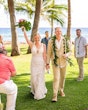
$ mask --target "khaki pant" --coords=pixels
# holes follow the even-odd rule
[[[79,57],[81,58],[77,58],[76,57],[79,68],[79,78],[83,78],[84,76],[84,72],[83,63],[84,57]]]
[[[53,94],[56,95],[58,94],[58,89],[59,91],[62,90],[63,92],[64,88],[65,79],[66,71],[66,66],[62,68],[58,67],[54,65],[53,66],[53,77],[54,75],[53,84]]]
[[[11,80],[7,81],[3,82],[5,83],[0,84],[0,93],[8,94],[7,95],[7,99],[6,110],[15,110],[16,101],[17,93],[17,87],[15,83]]]

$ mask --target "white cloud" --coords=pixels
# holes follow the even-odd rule
[[[0,27],[9,27],[10,25],[9,19],[9,15],[7,14],[2,6],[0,6]]]
[[[88,27],[88,21],[87,23],[88,19],[88,10],[87,12],[88,8],[88,0],[71,0],[72,14],[72,27]]]
[[[72,10],[71,9],[72,16],[71,20],[72,18],[72,27],[88,27],[88,10],[87,12],[88,8],[88,0],[71,0],[71,4]],[[9,19],[9,15],[6,15],[3,8],[1,6],[0,9],[1,7],[0,12],[0,27],[9,27],[10,25]],[[47,24],[48,26],[47,27],[50,25],[46,22],[44,23],[43,19],[42,21],[41,19],[42,23],[41,21],[40,26],[40,27],[44,26],[42,27],[47,26],[44,24]],[[21,16],[21,18],[24,16],[21,15],[16,18],[18,19],[19,17],[19,20]],[[58,0],[56,0],[56,3],[58,3]],[[60,1],[63,2],[63,0]],[[64,1],[67,2],[67,0]]]

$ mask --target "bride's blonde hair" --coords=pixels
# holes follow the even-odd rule
[[[33,39],[34,41],[35,36],[39,36],[40,40],[41,38],[41,37],[39,33],[35,33]]]

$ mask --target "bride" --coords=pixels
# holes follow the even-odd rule
[[[24,35],[25,38],[27,42],[31,49],[32,54],[31,65],[31,92],[34,96],[34,100],[35,99],[39,100],[45,98],[47,91],[45,84],[44,75],[45,71],[46,57],[46,48],[44,44],[40,42],[40,36],[39,34],[35,34],[34,37],[34,42],[33,42],[29,40],[27,35],[26,32],[25,28],[23,26],[22,28]]]

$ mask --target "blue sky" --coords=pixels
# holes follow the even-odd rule
[[[72,10],[71,9],[72,15],[72,27],[88,27],[88,10],[87,12],[88,8],[88,0],[71,0],[71,4]],[[0,11],[0,27],[9,27],[10,26],[9,19],[9,15],[4,12],[3,8],[1,8]],[[44,24],[48,24],[47,27],[50,25],[46,22],[43,21],[43,19],[40,23],[40,27],[44,27]],[[27,18],[26,14],[25,16],[23,15],[19,15],[21,16],[17,16],[17,20],[21,18]],[[59,0],[57,0],[56,1],[57,4]],[[65,0],[60,0],[61,1],[63,2]],[[66,3],[66,0],[65,1]]]

